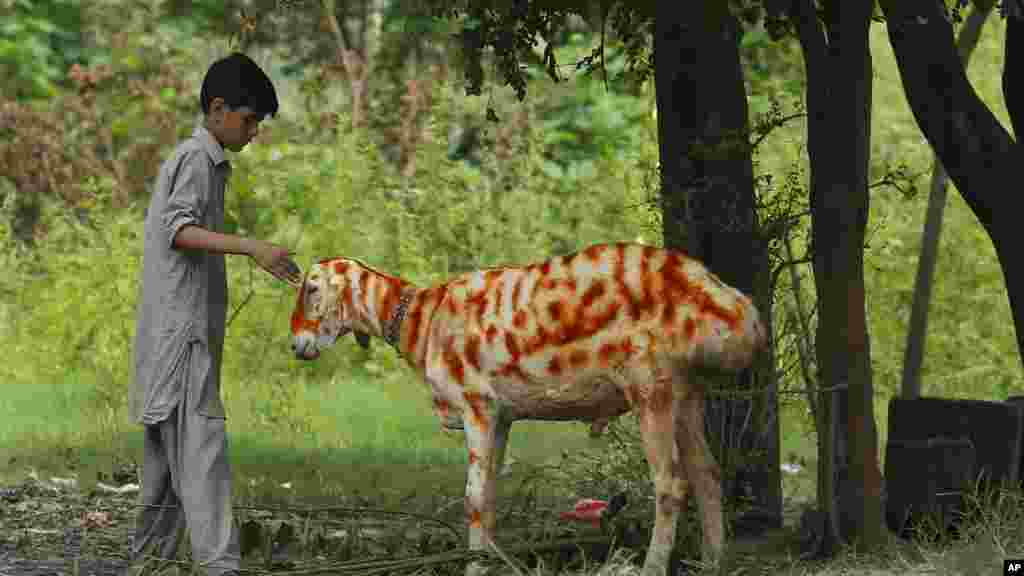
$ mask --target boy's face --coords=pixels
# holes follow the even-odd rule
[[[232,109],[226,105],[223,99],[218,97],[211,101],[206,123],[208,129],[222,145],[226,149],[236,152],[241,151],[258,133],[259,124],[263,118],[247,106],[242,106],[236,109]]]

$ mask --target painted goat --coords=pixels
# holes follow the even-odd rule
[[[482,549],[495,537],[495,484],[512,422],[519,420],[578,420],[600,424],[627,411],[636,411],[656,493],[655,524],[643,571],[646,576],[664,576],[688,489],[695,493],[701,510],[704,558],[714,560],[721,554],[724,541],[719,469],[706,443],[703,423],[704,389],[691,369],[712,368],[737,371],[747,367],[766,342],[765,330],[750,299],[721,281],[697,261],[678,252],[633,244],[594,245],[580,252],[527,266],[495,268],[464,274],[438,285],[422,289],[349,258],[326,259],[308,269],[291,320],[294,353],[309,360],[350,331],[364,347],[371,336],[382,337],[395,348],[431,387],[435,413],[443,423],[462,417],[469,460],[465,505],[471,548]]]

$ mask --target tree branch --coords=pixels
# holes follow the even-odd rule
[[[775,267],[772,272],[771,285],[773,289],[777,284],[780,275],[784,272],[791,269],[795,269],[795,267],[804,264],[809,264],[813,262],[812,255],[808,253],[801,258],[789,259]]]
[[[887,186],[894,188],[905,196],[910,196],[913,189],[913,183],[916,178],[924,173],[906,173],[904,167],[898,167],[895,172],[891,171],[887,172],[883,177],[876,181],[869,184],[868,189],[872,189]]]
[[[978,96],[969,82],[953,39],[952,27],[945,17],[942,3],[929,0],[881,0],[880,4],[887,18],[889,38],[894,51],[907,99],[916,121],[963,197],[988,233],[992,236],[994,222],[1000,215],[1017,218],[998,191],[1004,189],[1007,182],[1018,178],[1019,155],[1013,139]],[[983,199],[981,191],[991,191]]]
[[[800,118],[807,118],[807,113],[795,113],[788,116],[785,116],[776,120],[771,121],[770,124],[772,128],[780,127],[792,120]],[[771,132],[771,130],[763,130],[751,145],[751,149],[756,149],[761,143]]]

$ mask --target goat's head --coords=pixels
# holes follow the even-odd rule
[[[308,270],[300,287],[295,308],[291,316],[292,346],[297,357],[305,359],[316,359],[322,350],[331,347],[338,339],[353,331],[358,342],[365,349],[369,346],[369,336],[360,330],[356,323],[355,311],[352,305],[353,293],[358,291],[358,286],[353,286],[347,275],[336,271],[335,263],[344,259],[320,261]]]

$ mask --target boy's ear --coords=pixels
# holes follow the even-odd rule
[[[210,102],[208,110],[207,117],[211,119],[219,115],[226,109],[224,99],[221,97],[214,97]]]

